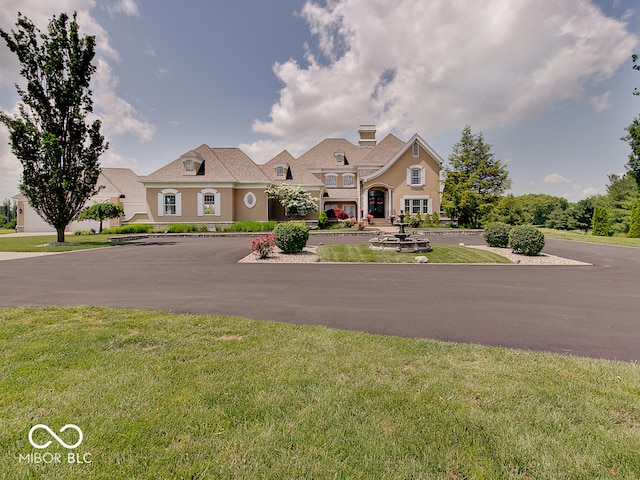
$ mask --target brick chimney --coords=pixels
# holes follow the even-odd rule
[[[372,147],[376,145],[376,129],[375,125],[361,125],[358,131],[359,135],[359,146],[368,146]]]

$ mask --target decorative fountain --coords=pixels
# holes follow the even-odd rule
[[[378,237],[371,239],[369,248],[373,250],[386,251],[406,252],[410,253],[431,252],[432,248],[429,241],[426,236],[421,235],[421,239],[409,233],[405,232],[405,228],[408,224],[404,222],[405,214],[401,212],[398,216],[399,221],[394,222],[399,228],[399,232],[391,236]]]

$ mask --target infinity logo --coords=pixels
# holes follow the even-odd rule
[[[47,448],[53,441],[50,440],[41,445],[34,442],[33,438],[33,434],[36,430],[41,429],[46,430],[59,444],[68,449],[73,449],[77,447],[82,443],[83,437],[83,433],[79,427],[73,424],[68,424],[62,427],[59,431],[61,433],[68,429],[73,429],[77,431],[79,435],[78,441],[74,444],[70,445],[66,443],[53,431],[46,425],[42,424],[37,424],[30,429],[28,436],[29,441],[34,448],[41,449]]]

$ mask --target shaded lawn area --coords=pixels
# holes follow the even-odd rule
[[[65,235],[65,241],[73,245],[47,246],[41,246],[48,243],[56,242],[57,238],[55,234],[40,236],[25,236],[4,238],[0,236],[0,251],[19,252],[59,252],[94,248],[109,247],[126,244],[131,242],[109,242],[110,235],[102,235],[76,236],[72,234]]]
[[[464,247],[447,245],[439,245],[433,246],[433,251],[425,253],[402,253],[370,250],[368,245],[323,245],[317,248],[317,254],[322,262],[391,263],[415,263],[415,256],[426,256],[430,263],[512,263],[507,258],[488,251],[472,249]]]
[[[640,478],[640,367],[636,364],[532,352],[375,335],[226,317],[78,307],[0,309],[0,418],[0,458],[4,478],[93,479],[170,478],[352,478],[356,479],[459,478],[528,478],[543,479]],[[28,442],[29,429],[40,422],[57,431],[69,422],[80,426],[85,437],[76,454],[91,453],[92,464],[52,465],[19,462],[19,456],[35,451]],[[45,451],[67,455],[67,451],[55,442]],[[44,431],[33,437],[41,444],[52,438]],[[59,434],[70,443],[77,438],[69,431]]]
[[[0,235],[7,234],[9,234],[16,233],[15,229],[6,229],[0,228]]]

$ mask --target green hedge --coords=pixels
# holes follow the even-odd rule
[[[222,232],[265,232],[272,231],[278,223],[275,221],[271,221],[263,222],[257,221],[247,220],[245,221],[236,222],[228,226],[218,228],[217,231]]]
[[[166,232],[171,233],[198,233],[207,232],[208,230],[206,225],[186,224],[171,224],[167,227]]]
[[[102,234],[121,234],[144,233],[148,233],[154,230],[154,226],[151,224],[130,224],[125,226],[103,229]]]

